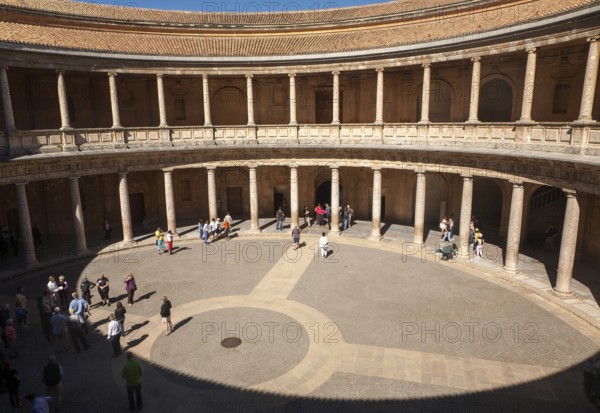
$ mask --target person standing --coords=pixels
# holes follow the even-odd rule
[[[24,289],[22,286],[18,286],[16,292],[16,297],[15,295],[16,302],[19,306],[19,307],[23,309],[23,318],[22,322],[23,327],[27,327],[28,325],[28,320],[27,316],[28,312],[28,303],[27,299],[24,294]]]
[[[312,223],[310,221],[310,212],[307,206],[308,205],[304,205],[304,224],[305,228],[307,226],[311,227],[312,225]]]
[[[48,363],[43,370],[43,379],[46,386],[47,390],[54,402],[54,410],[57,411],[61,408],[62,396],[62,383],[64,376],[62,366],[56,362],[56,357],[53,355],[49,355]]]
[[[352,225],[352,221],[354,216],[354,212],[350,205],[347,205],[346,209],[347,209],[348,220],[347,223],[347,228],[351,227]]]
[[[159,226],[155,232],[155,235],[157,239],[156,244],[159,256],[160,254],[161,256],[165,249],[164,240],[164,234],[161,228]]]
[[[111,344],[113,351],[113,357],[118,357],[121,353],[120,341],[121,333],[121,326],[119,322],[115,318],[114,314],[109,314],[109,319],[110,321],[108,327],[107,338]]]
[[[103,274],[98,278],[96,285],[98,289],[102,301],[102,305],[105,305],[110,306],[109,291],[109,281],[107,277]]]
[[[171,230],[168,230],[166,234],[167,247],[168,249],[169,255],[172,255],[173,245],[173,235],[174,235]]]
[[[82,298],[87,301],[88,305],[90,306],[92,305],[91,300],[91,291],[89,291],[97,285],[87,279],[85,276],[80,285],[81,295],[82,293]]]
[[[329,204],[327,203],[325,203],[325,210],[324,208],[325,213],[324,215],[329,229],[331,229],[331,223],[330,225],[331,219],[331,208]]]
[[[136,282],[134,276],[130,271],[127,276],[127,279],[124,281],[125,285],[125,289],[127,293],[128,305],[132,306],[134,302],[134,295],[137,288]]]
[[[112,229],[110,224],[107,218],[105,218],[103,225],[103,227],[105,235],[105,240],[107,240],[111,239],[111,231]]]
[[[3,366],[2,375],[5,382],[9,397],[10,402],[12,407],[16,408],[20,407],[19,389],[20,381],[18,373],[15,369],[11,367],[10,362],[6,361]]]
[[[325,232],[322,232],[322,236],[320,238],[319,242],[319,246],[321,251],[321,255],[323,258],[327,258],[328,254],[328,240],[326,236]]]
[[[554,252],[555,250],[555,241],[558,235],[558,232],[554,224],[550,224],[545,233],[545,250],[548,251]]]
[[[171,303],[166,296],[162,296],[163,303],[160,309],[160,314],[162,323],[165,324],[166,330],[164,335],[167,336],[172,333],[173,329],[171,319],[171,310],[172,306]]]
[[[67,320],[66,316],[61,313],[59,307],[55,307],[53,311],[53,315],[52,315],[50,320],[52,327],[52,332],[54,337],[54,341],[62,342],[62,340],[66,339],[67,327]]]
[[[453,242],[454,228],[455,223],[454,222],[454,214],[451,214],[447,224],[448,228],[448,234],[447,238],[449,242]]]
[[[227,221],[229,223],[230,229],[233,227],[233,220],[230,214],[230,212],[226,212],[226,214],[224,218],[224,221]]]
[[[122,370],[122,378],[125,379],[127,392],[130,408],[131,411],[135,410],[136,404],[139,411],[142,407],[141,384],[142,380],[143,370],[139,361],[133,359],[133,353],[127,351],[126,355],[127,361]],[[134,392],[135,394],[135,403],[134,400]]]
[[[209,235],[210,229],[209,220],[207,220],[204,222],[203,229],[203,236],[204,242],[205,244],[209,244]]]
[[[44,297],[37,297],[37,306],[39,313],[42,330],[44,335],[50,344],[53,340],[51,321],[52,313],[50,306],[44,302]]]
[[[53,307],[59,305],[58,291],[59,292],[60,291],[60,287],[58,285],[54,276],[49,276],[49,281],[47,285],[47,289],[50,293],[51,305]]]
[[[203,223],[201,219],[199,219],[198,222],[198,227],[197,225],[198,232],[198,236],[200,240],[203,240]]]
[[[6,345],[9,350],[11,354],[10,358],[18,358],[18,353],[16,350],[16,345],[17,333],[15,328],[13,324],[13,319],[9,319],[5,321],[4,334],[6,342]]]
[[[89,345],[83,331],[82,323],[74,308],[69,308],[70,315],[67,319],[67,324],[70,336],[77,353],[81,353],[81,347],[83,347],[86,351],[89,347]]]
[[[276,213],[276,218],[277,222],[276,227],[277,230],[283,230],[283,227],[285,219],[285,215],[282,208],[280,207],[279,207]]]
[[[67,309],[68,307],[69,300],[70,296],[69,291],[69,286],[63,275],[59,276],[57,284],[59,288],[58,294],[59,306],[63,309]]]
[[[86,300],[82,299],[78,297],[77,293],[73,292],[72,295],[72,300],[69,305],[69,310],[74,310],[72,314],[74,314],[78,317],[80,324],[85,332],[88,333],[88,330],[86,320],[86,314],[89,314],[89,305]]]
[[[228,242],[230,239],[230,235],[229,237],[231,225],[230,222],[225,219],[223,222],[224,234],[225,234],[225,238]]]
[[[301,232],[297,225],[296,225],[292,231],[292,235],[294,246],[294,250],[296,250],[299,248],[300,242],[300,232]]]
[[[121,333],[121,337],[123,337],[125,328],[124,325],[126,310],[124,306],[123,306],[121,302],[117,302],[115,312],[114,310],[115,319],[120,323]]]

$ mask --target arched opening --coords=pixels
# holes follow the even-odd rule
[[[233,86],[226,86],[218,90],[217,90],[211,100],[211,113],[213,124],[218,125],[246,125],[248,119],[246,94],[238,88]]]
[[[532,196],[529,207],[529,214],[527,222],[527,240],[529,245],[536,245],[542,247],[543,245],[546,230],[550,224],[554,224],[560,233],[562,233],[562,227],[566,205],[566,197],[561,188],[546,186],[542,186],[535,191]],[[558,247],[558,239],[556,244]]]
[[[472,214],[478,221],[478,227],[484,235],[486,240],[496,242],[500,240],[500,228],[502,209],[502,205],[503,197],[501,188],[497,182],[491,179],[482,178],[474,180],[473,193],[473,199]]]
[[[448,185],[444,176],[438,173],[432,174],[431,173],[426,175],[426,182],[425,223],[428,228],[438,228],[441,216],[447,214],[448,190]],[[415,185],[415,194],[416,192],[416,183]]]
[[[323,206],[327,203],[331,206],[331,181],[325,181],[318,185],[315,198],[317,203]],[[343,186],[340,181],[339,198],[339,204],[344,206],[344,197]]]
[[[500,78],[495,78],[484,83],[480,90],[479,105],[479,120],[483,122],[512,122],[513,92],[511,86],[504,80]]]

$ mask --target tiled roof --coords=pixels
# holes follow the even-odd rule
[[[213,10],[221,5],[217,2],[206,2],[205,12],[168,11],[133,7],[111,6],[65,0],[0,0],[0,5],[49,14],[85,17],[89,18],[120,21],[193,25],[250,25],[254,26],[267,25],[289,25],[349,21],[384,16],[409,14],[420,11],[438,12],[444,7],[456,7],[464,6],[473,7],[480,3],[506,3],[512,0],[420,0],[416,2],[412,0],[389,1],[366,6],[348,7],[295,11],[293,2],[282,4],[283,8],[290,11],[268,11],[269,2],[240,2],[239,7],[249,11],[260,10],[262,4],[265,8],[263,12],[254,13],[230,12],[226,10]],[[315,2],[316,7],[321,3]]]
[[[410,44],[440,39],[453,38],[510,26],[562,13],[589,5],[597,4],[598,0],[531,0],[526,2],[513,2],[470,11],[461,11],[441,16],[434,14],[421,18],[402,21],[386,21],[360,26],[348,26],[295,30],[291,26],[288,30],[263,32],[259,30],[249,31],[235,31],[229,28],[217,29],[196,28],[152,30],[124,25],[101,25],[89,22],[82,18],[70,25],[51,23],[42,18],[30,20],[36,24],[13,21],[0,21],[0,41],[5,42],[63,49],[126,54],[170,56],[195,56],[234,57],[314,54],[372,49]],[[66,2],[57,2],[72,5],[74,13],[79,12],[81,7],[89,6],[88,14],[106,9],[104,15],[115,8]],[[172,17],[186,16],[200,20],[211,17],[205,13],[180,13]],[[164,16],[165,11],[143,11],[157,17]],[[30,5],[41,4],[31,0],[19,0],[19,4]],[[10,3],[18,0],[0,0],[0,5]],[[371,7],[378,9],[392,6],[385,4]],[[256,19],[267,19],[268,15],[259,15]],[[274,13],[276,19],[282,13]],[[214,22],[218,16],[212,16]]]

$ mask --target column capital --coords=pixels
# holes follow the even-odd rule
[[[208,164],[210,165],[206,165],[205,167],[207,171],[215,171],[217,167],[217,166],[213,164]]]
[[[331,170],[339,170],[339,166],[337,165],[333,165],[335,166],[330,166]]]
[[[253,74],[247,74],[244,76],[248,79],[252,79],[253,78]]]
[[[473,175],[470,173],[464,173],[466,174],[461,173],[461,177],[463,181],[467,181],[471,180],[472,182],[473,178]]]
[[[208,78],[209,74],[207,73],[203,73],[200,75],[204,78]]]
[[[529,54],[535,54],[537,49],[535,48],[537,47],[529,46],[531,47],[528,47],[524,50]]]
[[[0,65],[0,70],[4,71],[8,71],[9,70],[9,66],[5,65]]]
[[[428,171],[424,168],[420,167],[416,168],[415,167],[414,172],[418,175],[420,175],[425,176],[427,172]]]
[[[372,169],[374,173],[381,173],[382,167],[378,166],[374,166],[370,169]]]
[[[297,73],[293,72],[292,73],[288,73],[288,76],[291,78],[295,78],[297,75]]]
[[[126,178],[128,174],[128,172],[126,171],[122,171],[118,172],[119,177],[122,178]]]
[[[24,186],[28,184],[28,182],[18,182],[14,184],[19,187],[20,186]]]
[[[63,69],[56,69],[55,72],[59,75],[63,75],[65,74],[65,70]]]
[[[524,183],[522,180],[518,179],[509,179],[509,181],[511,184],[513,188],[521,187],[525,184]]]
[[[116,72],[107,72],[107,75],[110,77],[117,77],[118,73]]]
[[[469,60],[472,60],[470,61],[474,63],[476,62],[480,62],[481,60],[481,56],[475,56],[477,57],[473,57]]]
[[[298,169],[299,165],[297,164],[290,164],[288,165],[290,169]]]
[[[76,181],[81,177],[79,176],[70,176],[67,178],[71,181]]]
[[[164,76],[164,74],[162,73],[157,73],[156,76],[157,78],[162,79]]]
[[[173,170],[171,169],[163,169],[163,173],[166,175],[172,174]]]
[[[375,71],[378,72],[384,72],[385,68],[381,67],[382,68],[376,68]]]
[[[431,62],[423,62],[421,66],[424,68],[429,68],[431,66]]]
[[[338,70],[334,71],[332,71],[332,75],[336,76],[334,75],[339,75],[340,73],[340,71]]]
[[[562,190],[568,198],[569,197],[574,197],[578,195],[578,192],[575,190],[566,188],[562,188]]]
[[[586,39],[588,43],[591,43],[600,41],[600,34],[596,34],[596,35],[591,36]]]

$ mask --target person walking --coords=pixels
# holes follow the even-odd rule
[[[91,289],[95,287],[97,285],[96,284],[90,281],[85,276],[80,285],[81,295],[82,293],[82,298],[87,301],[88,305],[90,306],[92,305],[91,300]]]
[[[555,241],[558,236],[558,232],[554,224],[550,224],[545,233],[545,250],[548,251],[554,252],[555,250]]]
[[[60,343],[68,337],[66,337],[67,331],[67,320],[66,316],[61,313],[59,307],[55,307],[53,311],[53,315],[52,315],[50,320],[52,327],[52,331],[54,338],[54,343]]]
[[[209,237],[210,227],[209,220],[207,220],[204,222],[203,231],[203,236],[204,242],[205,244],[209,244]]]
[[[124,325],[126,310],[124,306],[123,306],[121,302],[117,302],[115,311],[114,312],[115,318],[120,324],[121,333],[121,337],[123,337],[125,328]]]
[[[157,237],[156,244],[158,252],[159,256],[160,254],[161,256],[165,249],[164,240],[164,233],[160,227],[159,226],[155,232],[156,239]]]
[[[58,285],[54,276],[49,276],[49,281],[47,285],[47,290],[48,290],[50,294],[51,304],[52,307],[56,307],[59,303],[58,292],[60,291],[60,287]]]
[[[115,318],[115,314],[109,314],[109,323],[108,327],[107,338],[111,344],[113,351],[113,357],[118,357],[121,353],[120,341],[121,335],[121,325]]]
[[[74,308],[69,308],[70,315],[67,319],[67,324],[70,336],[77,353],[81,353],[81,346],[85,350],[89,350],[89,345],[85,336],[82,323]]]
[[[125,284],[125,288],[127,295],[128,306],[132,306],[134,302],[134,295],[137,288],[136,282],[134,276],[130,271],[127,276],[127,278],[124,282]]]
[[[230,239],[230,232],[231,226],[230,221],[229,221],[225,218],[223,222],[223,225],[225,238],[228,242]]]
[[[296,250],[299,248],[300,244],[300,234],[301,232],[298,226],[295,226],[292,231],[292,235],[294,246],[294,248],[292,249]]]
[[[11,354],[9,358],[17,358],[19,354],[16,350],[16,345],[17,333],[13,323],[13,319],[9,319],[5,321],[4,334],[6,342],[6,346]]]
[[[133,358],[133,353],[129,352],[126,353],[127,363],[123,366],[121,378],[125,379],[128,398],[131,412],[135,410],[136,404],[139,411],[142,407],[141,382],[142,383],[143,370],[140,362]],[[135,403],[134,400],[134,392],[135,394]]]
[[[48,392],[53,400],[54,408],[55,411],[60,410],[62,402],[62,384],[64,376],[62,366],[56,362],[56,358],[55,355],[49,355],[48,363],[43,370],[43,380]]]
[[[28,301],[24,293],[24,289],[22,286],[18,286],[16,290],[16,294],[15,299],[16,300],[15,305],[21,308],[21,313],[22,318],[21,320],[17,317],[17,321],[21,323],[22,327],[28,327]],[[15,307],[15,312],[17,316],[18,316],[16,308]]]
[[[67,309],[68,307],[70,297],[69,290],[69,286],[64,276],[64,275],[59,276],[57,284],[59,288],[58,295],[59,306],[63,309]]]
[[[321,252],[321,254],[323,258],[327,258],[328,254],[328,240],[326,236],[325,232],[322,232],[322,236],[320,237],[319,244]]]
[[[163,303],[160,309],[160,314],[162,323],[165,324],[166,330],[164,334],[166,336],[172,333],[173,329],[171,319],[171,310],[172,306],[171,303],[166,296],[162,296]]]
[[[198,227],[197,225],[198,232],[198,236],[200,240],[203,240],[203,223],[201,219],[199,219],[198,222]]]
[[[173,238],[174,234],[173,233],[171,230],[168,230],[166,234],[167,247],[168,249],[169,255],[172,255],[173,245]]]
[[[17,370],[13,368],[7,360],[3,366],[2,374],[8,393],[10,403],[13,408],[17,408],[20,407],[19,389],[20,381]]]
[[[96,285],[100,295],[101,299],[102,300],[101,305],[105,305],[110,306],[109,291],[110,293],[109,284],[109,280],[103,273],[97,280],[97,281]]]

